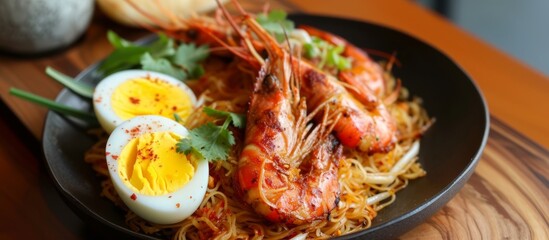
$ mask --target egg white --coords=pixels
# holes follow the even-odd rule
[[[165,74],[143,70],[124,70],[108,76],[101,81],[95,88],[93,98],[94,111],[99,122],[103,129],[109,133],[113,131],[116,127],[124,121],[124,120],[117,115],[112,107],[111,100],[112,95],[118,86],[130,80],[149,77],[160,79],[179,88],[190,97],[192,105],[196,106],[196,97],[191,89],[181,81]]]
[[[120,177],[118,167],[117,159],[126,145],[134,138],[146,133],[161,132],[172,132],[184,137],[188,135],[188,130],[180,124],[170,119],[160,116],[147,115],[143,116],[137,116],[122,123],[113,131],[108,140],[106,148],[107,156],[106,156],[109,173],[116,191],[127,206],[139,216],[148,221],[160,224],[170,224],[179,222],[193,214],[201,203],[204,197],[207,187],[209,175],[209,168],[206,160],[198,160],[196,170],[194,175],[187,184],[175,192],[157,196],[144,195],[133,191],[128,187]],[[139,126],[140,132],[131,132],[131,130]]]

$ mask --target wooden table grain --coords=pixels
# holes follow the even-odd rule
[[[387,26],[410,34],[434,46],[447,54],[467,71],[480,87],[486,98],[492,115],[490,136],[485,150],[474,174],[462,190],[436,214],[424,223],[399,238],[408,239],[549,239],[549,227],[549,150],[549,129],[546,124],[549,111],[543,104],[549,102],[549,79],[528,67],[460,29],[441,17],[406,0],[374,1],[348,0],[344,1],[293,0],[271,1],[271,5],[289,10],[357,19]],[[67,48],[38,56],[18,56],[0,53],[0,92],[2,101],[0,105],[0,182],[0,211],[4,217],[0,218],[0,239],[83,239],[104,237],[85,225],[64,203],[57,194],[45,169],[39,142],[41,138],[46,110],[8,95],[7,90],[12,86],[24,89],[54,99],[62,87],[46,76],[44,70],[46,66],[51,66],[69,75],[74,76],[91,64],[103,58],[112,50],[105,37],[106,29],[112,29],[129,39],[137,39],[147,34],[146,31],[117,25],[97,11],[91,25],[82,38]],[[247,8],[260,9],[262,5],[252,0],[241,0]]]

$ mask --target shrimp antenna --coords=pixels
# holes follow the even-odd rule
[[[230,14],[220,1],[221,0],[216,0],[217,3],[223,14],[231,26],[235,31],[239,37],[243,40],[247,47],[247,49],[258,61],[262,66],[264,63],[264,61],[254,49],[252,44],[249,40],[249,39],[244,36],[244,34],[237,25],[236,23]],[[233,2],[239,11],[244,15],[245,19],[250,19],[250,15],[246,13],[238,3],[238,2],[233,1]],[[246,59],[248,58],[243,58]]]
[[[291,66],[291,76],[292,82],[291,80],[292,94],[293,94],[297,104],[297,101],[298,103],[300,98],[299,89],[299,82],[297,79],[299,75],[298,73],[299,69],[296,70],[293,63],[294,63],[293,49],[288,36],[286,29],[281,25],[286,42],[288,46],[289,58]],[[299,67],[299,66],[300,65],[296,66]]]
[[[240,3],[236,0],[232,0],[231,2],[233,3],[239,12],[243,15],[248,15],[248,14],[242,7]]]
[[[245,38],[243,33],[241,32],[236,23],[233,19],[230,14],[220,1],[221,0],[216,0],[217,3],[223,14],[228,21],[232,28],[236,31],[240,38],[241,37],[243,39]],[[250,16],[247,14],[242,14],[247,18]],[[237,3],[237,9],[239,5]],[[243,11],[242,9],[241,11]]]
[[[396,61],[398,61],[397,56],[396,58],[397,53],[396,51],[394,52],[393,53],[388,60],[387,65],[386,63],[385,70],[387,71],[391,71],[393,66]]]

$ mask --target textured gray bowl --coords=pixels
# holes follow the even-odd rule
[[[94,7],[94,0],[0,0],[0,48],[5,51],[24,54],[30,54],[43,52],[66,46],[75,41],[86,29],[90,22]]]

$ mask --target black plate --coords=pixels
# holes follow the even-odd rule
[[[370,228],[341,238],[364,237],[379,239],[395,238],[419,224],[434,213],[445,204],[460,190],[474,170],[487,140],[489,128],[489,116],[487,108],[479,89],[462,69],[441,52],[409,35],[384,27],[363,22],[311,15],[293,15],[292,19],[299,24],[305,24],[318,27],[340,35],[359,46],[389,53],[396,52],[402,66],[394,68],[394,74],[402,80],[403,85],[409,89],[411,94],[422,98],[426,109],[437,121],[421,140],[420,161],[428,173],[425,177],[412,181],[408,187],[398,193],[396,202],[379,212]],[[72,209],[91,224],[107,227],[110,232],[132,237],[149,238],[153,237],[131,231],[124,222],[124,214],[109,201],[99,196],[100,186],[97,176],[90,166],[83,161],[83,154],[95,141],[86,134],[85,126],[77,121],[61,117],[55,113],[49,112],[46,119],[43,137],[43,146],[46,162],[54,182],[64,199]],[[91,104],[65,89],[57,96],[57,101],[66,104],[91,111]],[[92,66],[77,77],[79,81],[91,82],[98,81],[94,75],[97,66]]]

